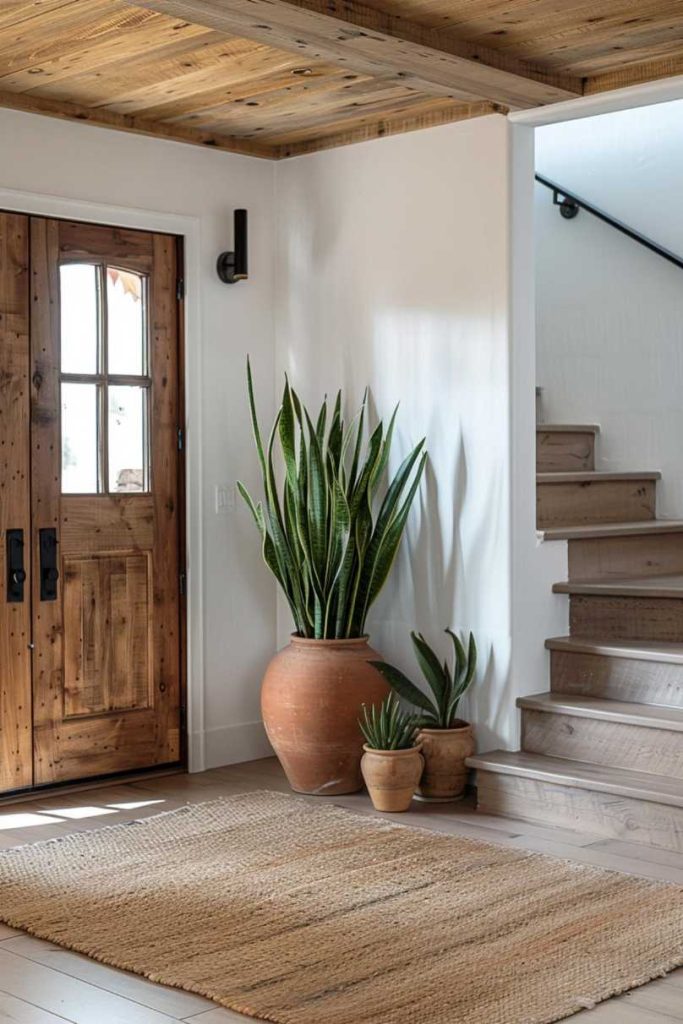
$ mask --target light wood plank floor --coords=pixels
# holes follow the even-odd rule
[[[248,1018],[223,1009],[202,998],[146,981],[0,925],[0,1022],[18,1024],[216,1024],[247,1024]],[[176,775],[58,795],[43,795],[30,801],[0,806],[0,849],[144,816],[186,804],[259,788],[288,789],[276,760],[269,759],[193,775]],[[470,836],[654,878],[683,883],[683,856],[593,836],[476,814],[467,802],[455,805],[414,804],[412,811],[396,819],[440,831]],[[683,970],[571,1018],[572,1024],[670,1024],[683,1021]],[[335,798],[335,802],[362,813],[375,814],[366,795]]]

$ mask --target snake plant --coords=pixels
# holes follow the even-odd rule
[[[397,668],[385,662],[376,661],[370,662],[384,677],[395,693],[421,711],[420,724],[426,728],[445,729],[452,728],[457,720],[458,703],[472,682],[476,668],[477,652],[474,636],[470,632],[467,650],[457,635],[451,629],[445,629],[452,641],[454,649],[454,660],[452,669],[446,659],[442,665],[437,655],[420,633],[411,632],[411,638],[417,660],[431,693],[431,697],[415,685]]]
[[[418,725],[416,717],[403,710],[394,694],[390,693],[378,708],[373,704],[369,710],[366,704],[362,705],[363,718],[358,721],[368,747],[376,750],[400,750],[414,747],[416,743],[416,736]]]
[[[328,419],[327,400],[323,401],[315,422],[287,380],[267,446],[263,442],[256,411],[251,367],[247,364],[248,395],[254,439],[263,480],[264,501],[254,501],[245,487],[238,482],[239,491],[249,507],[262,537],[262,557],[285,593],[299,636],[317,639],[357,638],[364,635],[366,618],[389,575],[425,465],[424,438],[408,454],[390,481],[385,481],[397,409],[393,413],[386,432],[380,421],[366,440],[367,390],[356,418],[346,427],[342,413],[342,395],[339,391]],[[273,463],[277,441],[284,471],[281,486]]]

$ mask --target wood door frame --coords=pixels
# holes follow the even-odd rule
[[[200,304],[200,218],[158,211],[148,211],[68,199],[36,193],[0,188],[0,210],[24,215],[118,227],[174,235],[179,249],[179,267],[183,268],[184,296],[179,301],[178,329],[179,419],[184,431],[183,457],[179,461],[179,537],[181,564],[185,567],[186,587],[179,604],[181,620],[181,700],[183,709],[181,763],[191,773],[205,770],[204,729],[204,651],[201,496],[203,492],[202,469]]]

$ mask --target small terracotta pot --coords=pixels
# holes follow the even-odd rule
[[[390,812],[404,812],[408,810],[424,767],[424,759],[421,752],[421,745],[401,750],[377,750],[366,745],[363,746],[364,753],[361,762],[361,770],[374,807],[377,811]]]
[[[417,795],[418,799],[442,802],[459,800],[463,796],[467,779],[468,770],[464,760],[475,752],[475,746],[472,725],[460,720],[452,729],[438,729],[424,728],[420,730],[419,737],[425,762],[425,767]]]
[[[390,689],[378,671],[368,663],[372,660],[381,660],[381,656],[369,646],[367,637],[347,640],[315,640],[292,636],[289,645],[277,654],[269,664],[262,685],[261,699],[262,715],[268,737],[283,767],[292,788],[297,792],[314,795],[337,795],[355,792],[363,787],[360,765],[363,743],[359,722],[362,704],[381,703]]]

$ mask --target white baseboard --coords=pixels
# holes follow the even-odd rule
[[[203,738],[204,756],[204,766],[206,770],[227,765],[241,763],[266,757],[273,756],[273,751],[267,738],[262,721],[205,730]],[[192,741],[196,738],[191,736],[191,748],[195,745]]]

